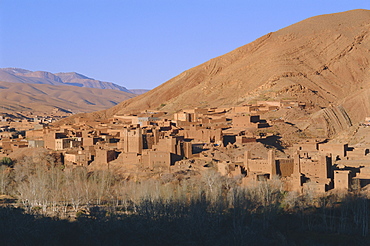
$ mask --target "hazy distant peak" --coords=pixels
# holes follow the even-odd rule
[[[49,72],[43,71],[31,71],[23,69],[17,68],[0,68],[0,81],[16,83],[40,84],[63,85],[75,86],[82,87],[104,89],[110,89],[133,93],[122,86],[118,85],[114,83],[97,80],[75,72],[57,73],[54,74]]]
[[[86,76],[75,72],[62,72],[54,74],[59,77],[64,81],[75,79],[93,79],[91,78]]]
[[[24,69],[18,68],[0,68],[0,70],[4,71],[11,74],[15,74],[19,73],[24,74],[32,72],[32,71]]]
[[[37,71],[33,72],[25,73],[24,76],[32,77],[36,77],[43,78],[52,79],[59,82],[62,82],[62,80],[57,76],[49,72],[45,71]]]
[[[128,90],[134,94],[140,95],[145,93],[149,91],[148,89],[130,89]]]

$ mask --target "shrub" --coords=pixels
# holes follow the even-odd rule
[[[3,157],[1,161],[0,162],[1,165],[4,165],[9,167],[13,166],[13,162],[11,158],[7,157]]]

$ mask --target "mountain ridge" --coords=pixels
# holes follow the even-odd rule
[[[135,113],[148,109],[159,109],[170,112],[176,112],[182,109],[198,107],[226,107],[247,104],[256,100],[274,100],[286,98],[294,98],[312,106],[315,112],[323,111],[317,114],[319,118],[317,127],[329,128],[328,124],[336,121],[325,117],[338,117],[345,121],[348,114],[351,124],[355,124],[370,114],[369,100],[370,96],[370,73],[368,68],[370,59],[370,10],[353,10],[345,12],[323,15],[312,17],[263,36],[226,54],[217,57],[197,66],[185,71],[147,93],[121,103],[107,110],[90,114],[85,116],[97,119],[104,119],[118,113]],[[341,126],[347,126],[346,122],[339,122],[337,129],[332,129],[328,131],[332,135],[341,130]],[[323,110],[326,108],[333,108],[333,110]]]
[[[180,95],[183,90],[192,89],[191,93],[201,95],[203,101],[205,96],[209,98],[216,94],[214,98],[218,99],[217,106],[223,105],[219,95],[227,86],[237,93],[242,101],[249,100],[242,98],[253,94],[253,89],[259,91],[273,87],[285,87],[296,84],[304,80],[306,86],[315,91],[320,91],[328,104],[345,96],[350,92],[357,89],[333,76],[329,66],[334,66],[335,71],[348,80],[353,76],[359,77],[360,70],[365,70],[368,63],[367,57],[356,69],[357,64],[345,66],[335,64],[335,62],[352,52],[358,52],[361,44],[365,37],[368,38],[366,30],[357,32],[349,27],[357,22],[360,26],[369,25],[370,10],[355,10],[347,12],[313,17],[266,35],[249,44],[238,48],[222,56],[214,58],[209,61],[182,73],[153,90],[152,94],[163,94],[162,88],[177,83],[176,87],[169,88],[170,93],[166,93],[164,101],[172,100],[177,101],[187,101],[181,98],[173,99]],[[324,52],[319,53],[320,57],[315,57],[308,52],[304,51],[304,45],[308,46],[313,44],[316,49],[314,40],[308,40],[303,46],[301,42],[296,46],[297,32],[302,35],[301,29],[307,34],[320,31],[328,32],[332,40],[319,42],[329,42],[324,45],[324,49],[328,48],[335,42],[342,42],[343,49],[330,56]],[[342,33],[336,34],[331,30],[327,31],[328,28],[323,28],[322,22],[341,26],[346,24],[347,35]],[[241,76],[226,74],[226,69],[236,72],[240,71],[249,73],[252,77],[248,79],[243,78],[245,74]],[[261,55],[270,55],[270,61],[263,60],[258,68],[263,71],[256,71],[255,63]],[[283,61],[279,60],[275,53],[286,53],[287,51],[292,54],[302,52],[291,57],[283,57]],[[265,47],[279,40],[285,47]],[[300,24],[308,22],[308,26],[321,27],[310,31],[309,28],[302,28]],[[325,78],[321,77],[329,77],[334,83],[322,83]],[[138,98],[123,103],[127,105],[140,101]],[[154,108],[163,103],[151,100]],[[308,61],[313,58],[319,60],[318,65]],[[359,18],[364,15],[367,19],[367,23],[360,23],[364,18]],[[260,68],[265,66],[269,67],[269,71],[265,72]],[[346,71],[341,71],[341,67],[347,67]],[[122,107],[124,112],[130,108]],[[353,40],[349,40],[348,36],[353,36]],[[244,93],[239,93],[238,86]],[[336,17],[334,21],[328,17]],[[193,106],[200,105],[199,100],[196,105],[188,105]],[[368,52],[367,46],[363,51]],[[348,42],[345,46],[343,40]],[[180,80],[183,85],[178,85]],[[304,57],[302,61],[298,57]],[[325,58],[330,62],[324,62]],[[199,93],[204,90],[207,93]],[[238,104],[235,100],[232,104]],[[316,39],[320,38],[315,34]],[[235,93],[231,94],[235,97]]]
[[[50,112],[55,108],[71,111],[74,113],[87,112],[92,112],[98,110],[102,110],[113,106],[124,100],[126,100],[135,96],[134,94],[116,90],[80,87],[75,87],[71,91],[71,86],[63,85],[30,84],[28,83],[12,83],[0,81],[0,110],[2,113],[7,112],[25,111],[36,112]]]
[[[24,69],[16,68],[0,68],[0,81],[16,83],[44,84],[57,85],[68,85],[82,87],[104,89],[112,89],[132,93],[131,91],[124,87],[111,82],[106,82],[87,77],[87,76],[75,72],[61,73],[52,73],[44,71],[32,71]]]

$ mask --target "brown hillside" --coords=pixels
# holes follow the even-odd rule
[[[72,86],[60,86],[41,84],[32,84],[16,83],[0,82],[0,111],[4,113],[5,112],[24,111],[45,112],[51,111],[54,107],[75,112],[90,112],[109,108],[124,100],[126,100],[135,96],[134,94],[116,90],[89,88],[84,88]]]
[[[336,124],[344,128],[370,114],[369,99],[370,78],[368,69],[370,57],[370,10],[354,10],[346,12],[319,16],[310,18],[275,32],[266,35],[253,42],[184,72],[145,94],[124,102],[106,111],[94,113],[93,117],[106,117],[118,112],[134,112],[150,108],[155,109],[160,108],[172,112],[182,109],[192,107],[228,106],[248,103],[257,98],[267,99],[272,98],[292,97],[315,105],[318,109],[332,105],[333,110],[317,113],[316,117],[322,119],[323,124],[329,124],[336,117],[345,121]]]

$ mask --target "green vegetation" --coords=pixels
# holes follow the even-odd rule
[[[7,157],[3,157],[0,161],[0,165],[4,165],[10,167],[13,165],[13,162],[11,158]]]

